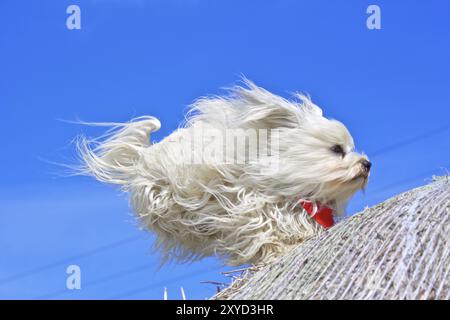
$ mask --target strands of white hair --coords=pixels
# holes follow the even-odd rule
[[[150,134],[160,128],[160,122],[154,117],[141,117],[126,123],[114,124],[107,134],[99,139],[79,138],[77,144],[82,163],[79,173],[93,176],[101,181],[120,185],[124,191],[129,192],[131,205],[143,226],[157,234],[156,248],[163,252],[164,260],[171,259],[182,261],[196,260],[211,255],[217,255],[231,265],[270,262],[292,246],[322,231],[322,227],[312,219],[297,202],[302,199],[332,206],[337,214],[341,213],[349,197],[365,185],[368,180],[360,178],[361,171],[360,160],[365,157],[354,152],[352,138],[343,124],[323,117],[321,109],[312,103],[309,97],[297,95],[297,101],[289,101],[260,88],[246,80],[245,85],[232,88],[228,96],[205,97],[195,101],[183,126],[157,144],[150,144]],[[193,163],[182,161],[187,149],[195,155],[202,152],[202,148],[191,147],[187,142],[197,139],[191,132],[200,126],[225,131],[231,129],[273,129],[278,131],[278,151],[275,155],[260,151],[260,160],[244,163],[226,163],[222,161],[202,163]],[[337,156],[330,151],[330,146],[341,145],[345,152],[345,157]],[[203,145],[218,143],[214,138],[203,135]],[[267,167],[267,163],[272,163],[276,155],[276,170]]]

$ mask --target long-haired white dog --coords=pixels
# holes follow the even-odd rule
[[[228,95],[202,98],[194,103],[184,125],[159,143],[150,144],[150,134],[160,128],[160,122],[154,117],[141,117],[127,123],[111,124],[113,128],[102,138],[91,140],[81,137],[78,146],[83,162],[81,173],[91,175],[104,182],[121,185],[130,195],[132,207],[145,227],[156,233],[158,249],[168,258],[185,261],[216,254],[232,265],[269,262],[296,244],[320,232],[324,227],[313,217],[325,206],[335,215],[341,214],[349,198],[359,189],[364,188],[367,182],[371,165],[366,156],[354,152],[353,138],[342,123],[324,118],[321,109],[307,97],[297,94],[295,101],[289,101],[258,87],[248,80],[245,85],[232,88]]]

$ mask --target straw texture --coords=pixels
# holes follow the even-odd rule
[[[360,213],[338,224],[322,234],[303,243],[274,263],[258,269],[250,269],[232,283],[230,287],[217,294],[213,299],[450,299],[450,293],[450,209],[450,177],[439,177],[428,185],[401,194],[371,208],[367,208]]]

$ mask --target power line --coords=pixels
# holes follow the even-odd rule
[[[406,145],[414,143],[418,141],[418,140],[422,140],[428,138],[446,131],[450,129],[450,124],[447,124],[443,126],[423,133],[403,140],[384,147],[380,149],[374,151],[370,153],[369,154],[371,158],[376,157],[378,156],[402,147]]]
[[[407,178],[402,179],[395,182],[390,183],[381,187],[379,187],[373,190],[374,193],[380,195],[383,191],[387,190],[412,182],[424,177],[429,176],[435,173],[436,173],[436,169],[432,169],[421,173],[417,175],[411,176]],[[450,167],[450,164],[447,164],[440,168]]]
[[[61,265],[73,262],[73,260],[81,259],[98,253],[104,251],[119,247],[126,244],[130,243],[143,238],[140,236],[132,236],[100,247],[90,250],[83,252],[79,254],[68,257],[62,259],[49,264],[45,265],[23,272],[16,274],[6,278],[0,280],[0,285],[3,285],[12,281],[18,280],[26,277],[55,267]]]
[[[94,286],[106,282],[125,276],[139,272],[143,270],[147,270],[151,268],[151,265],[147,264],[137,266],[121,271],[90,281],[83,283],[83,287],[88,286]],[[48,299],[52,298],[69,293],[73,293],[73,291],[65,289],[60,290],[45,294],[40,296],[35,299],[39,300]]]
[[[209,267],[204,269],[203,269],[192,272],[162,281],[143,287],[138,288],[124,293],[119,294],[118,296],[123,296],[132,295],[136,290],[136,293],[147,290],[151,289],[155,287],[169,284],[179,280],[184,280],[205,272],[208,271],[218,270],[222,267]],[[94,286],[106,282],[111,281],[115,279],[145,270],[146,270],[152,267],[148,264],[144,264],[108,275],[104,277],[93,280],[85,283],[83,287],[90,286]],[[62,295],[74,292],[66,289],[62,289],[54,292],[42,295],[36,298],[37,300],[50,299]]]
[[[134,236],[108,244],[86,252],[59,260],[47,265],[35,268],[34,269],[11,276],[4,279],[0,279],[0,285],[3,285],[12,281],[18,280],[39,272],[79,259],[87,257],[101,252],[107,250],[112,249],[137,240],[142,237]],[[410,138],[405,139],[396,143],[387,146],[370,153],[371,157],[376,157],[404,146],[441,133],[450,129],[450,124],[448,124],[443,126]]]
[[[211,270],[207,269],[189,273],[163,281],[140,287],[111,297],[108,299],[115,299],[122,298],[152,289],[156,287],[169,284],[179,280],[184,280],[197,275],[202,272]],[[92,286],[109,281],[150,268],[150,265],[146,264],[109,275],[86,283],[85,286]],[[391,188],[400,186],[432,174],[436,172],[436,169],[432,169],[421,173],[412,177],[402,179],[375,189],[375,196],[381,195],[383,191],[391,189]],[[65,289],[37,297],[37,299],[48,299],[71,292],[66,289]],[[442,168],[450,166],[450,164],[442,166]]]

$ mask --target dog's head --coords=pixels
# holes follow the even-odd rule
[[[353,139],[346,127],[341,122],[323,117],[321,109],[312,103],[308,97],[298,95],[302,102],[297,105],[297,119],[296,126],[290,126],[280,132],[280,173],[284,172],[285,177],[291,176],[290,182],[297,181],[301,187],[299,191],[300,195],[327,202],[344,202],[358,190],[366,186],[371,168],[371,163],[365,155],[355,152]]]
[[[244,171],[241,180],[249,186],[261,189],[266,194],[308,199],[341,206],[358,190],[366,186],[370,172],[371,164],[366,155],[355,152],[353,139],[346,127],[341,122],[323,117],[321,109],[313,103],[309,97],[296,93],[296,101],[290,101],[266,91],[247,80],[246,87],[233,87],[231,97],[225,97],[200,99],[194,106],[196,113],[191,119],[191,124],[199,122],[212,124],[216,128],[268,129],[271,135],[272,146],[276,144],[276,149],[269,152],[271,161],[260,161],[259,166],[254,163],[242,167]],[[260,170],[266,163],[271,163],[271,170]],[[259,156],[263,153],[262,147],[259,143]]]

